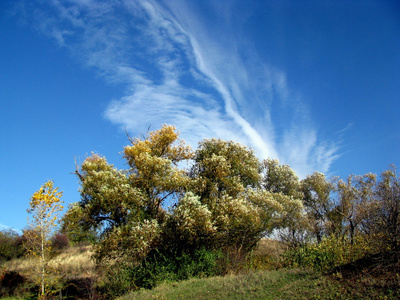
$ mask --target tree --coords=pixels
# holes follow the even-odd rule
[[[163,244],[173,252],[178,254],[187,252],[192,253],[197,249],[203,248],[211,248],[216,231],[216,228],[212,218],[212,214],[207,205],[200,203],[200,197],[191,192],[187,192],[184,197],[179,200],[177,204],[173,209],[165,225],[163,235]]]
[[[300,200],[296,200],[289,196],[283,194],[271,192],[260,187],[261,172],[261,165],[253,150],[236,142],[217,139],[206,139],[200,143],[195,155],[194,162],[190,175],[193,180],[194,186],[193,190],[200,198],[200,203],[206,205],[212,216],[212,223],[215,229],[215,243],[220,247],[226,247],[245,254],[251,250],[264,235],[271,232],[273,228],[284,226],[287,210],[292,209],[295,215],[302,207]]]
[[[185,171],[179,168],[178,164],[188,160],[194,156],[190,146],[186,146],[184,141],[179,139],[179,134],[174,126],[168,125],[163,125],[161,129],[149,133],[147,137],[143,139],[135,138],[130,140],[132,145],[124,147],[124,155],[130,167],[129,174],[129,182],[136,188],[140,190],[145,210],[146,216],[145,217],[150,219],[158,217],[161,208],[166,199],[175,196],[175,199],[184,192],[189,180]]]
[[[262,161],[261,172],[262,177],[261,182],[261,187],[265,190],[275,194],[279,193],[286,196],[302,201],[304,196],[299,178],[294,171],[289,165],[281,165],[277,159],[267,159]],[[304,244],[307,237],[307,221],[305,215],[299,212],[297,207],[293,206],[294,210],[285,214],[285,219],[282,223],[286,224],[287,227],[279,229],[279,235],[282,240],[286,242],[292,247],[296,247],[302,244]]]
[[[60,199],[62,196],[62,192],[58,192],[58,188],[54,188],[54,184],[53,181],[47,181],[38,191],[34,193],[29,204],[30,208],[27,210],[29,214],[32,214],[32,221],[28,220],[29,230],[24,231],[24,235],[26,239],[26,247],[29,254],[40,258],[40,275],[41,289],[40,294],[42,297],[46,295],[46,290],[45,286],[47,265],[50,259],[51,245],[51,236],[55,227],[59,212],[63,209],[62,202]]]
[[[185,145],[184,141],[179,139],[179,135],[174,126],[165,125],[160,129],[149,133],[146,137],[133,139],[129,137],[131,145],[124,147],[124,158],[128,161],[129,170],[119,170],[107,162],[105,158],[95,154],[87,158],[76,172],[81,182],[81,199],[79,206],[80,221],[87,229],[94,228],[100,232],[100,241],[96,248],[96,257],[99,263],[106,258],[115,258],[123,254],[127,259],[142,258],[137,255],[128,255],[124,248],[128,247],[128,240],[132,241],[129,247],[136,247],[137,243],[136,238],[140,236],[139,232],[148,232],[155,243],[159,234],[159,225],[163,223],[167,213],[162,207],[166,200],[177,199],[183,195],[190,181],[185,170],[181,169],[179,164],[189,159],[193,156],[191,148]]]
[[[200,196],[201,202],[207,202],[211,206],[216,205],[217,200],[224,195],[235,197],[250,187],[255,187],[259,184],[260,176],[260,165],[259,161],[252,150],[241,144],[230,141],[226,141],[219,139],[205,139],[199,143],[199,148],[195,151],[194,164],[191,169],[190,175],[194,182],[194,192]]]
[[[84,213],[83,208],[76,202],[69,205],[67,210],[60,221],[61,228],[60,229],[60,233],[65,234],[68,238],[68,239],[72,244],[87,243],[95,243],[98,238],[97,233],[94,227],[87,226],[91,223],[86,219],[87,217]]]
[[[313,174],[308,176],[303,180],[301,181],[302,189],[304,196],[303,202],[314,234],[319,244],[321,242],[323,237],[327,232],[330,225],[329,214],[332,208],[332,203],[330,195],[333,190],[333,185],[325,179],[325,175],[319,172],[314,172]]]
[[[390,169],[383,172],[376,186],[375,194],[376,200],[373,213],[375,231],[381,235],[388,246],[389,246],[391,250],[395,252],[397,260],[399,260],[400,252],[400,177],[397,177],[396,169],[393,165]]]
[[[165,125],[161,129],[148,133],[145,137],[133,139],[129,137],[131,144],[124,148],[124,157],[130,167],[126,170],[118,170],[103,157],[95,154],[87,158],[76,172],[81,182],[80,192],[82,197],[79,206],[70,211],[70,223],[76,223],[74,213],[79,219],[78,223],[100,231],[99,240],[95,246],[94,257],[98,265],[104,266],[109,274],[115,274],[114,270],[125,270],[122,278],[127,278],[125,282],[133,282],[134,270],[148,259],[157,261],[157,256],[177,261],[176,257],[190,255],[202,250],[208,251],[221,250],[237,259],[243,258],[265,234],[270,233],[275,227],[286,226],[291,214],[297,217],[302,208],[301,201],[290,195],[264,190],[260,185],[260,177],[261,164],[251,149],[238,143],[217,139],[203,140],[195,153],[178,138],[179,134],[173,126]],[[189,171],[183,168],[183,163],[193,158],[193,164]],[[168,211],[165,206],[167,200],[175,204]]]
[[[104,235],[108,232],[112,231],[114,227],[118,227],[126,224],[131,220],[136,220],[138,221],[143,219],[143,202],[140,191],[133,186],[129,180],[126,171],[116,169],[113,165],[109,164],[105,158],[94,153],[84,161],[81,167],[81,170],[76,172],[81,182],[80,192],[82,198],[79,204],[79,208],[76,208],[70,211],[71,214],[79,214],[80,224],[87,230],[93,228],[99,231],[100,235]]]
[[[359,176],[349,175],[346,181],[342,180],[338,180],[336,183],[336,188],[338,195],[338,202],[332,211],[331,216],[332,221],[335,223],[335,231],[337,235],[344,235],[348,233],[350,239],[350,243],[353,245],[355,236],[365,217],[368,212],[367,208],[371,202],[373,195],[374,187],[376,183],[376,176],[370,173],[363,176]]]
[[[298,177],[294,171],[289,165],[280,165],[278,159],[267,159],[262,162],[262,176],[261,184],[264,189],[273,193],[283,193],[284,195],[291,196],[296,199],[303,199],[304,195],[301,189],[301,185]]]

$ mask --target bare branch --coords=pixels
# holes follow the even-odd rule
[[[76,169],[74,170],[76,171],[70,174],[74,174],[78,176],[81,181],[84,179],[82,174],[80,174],[79,170],[79,166],[77,162],[76,157],[74,157],[75,167]]]
[[[125,132],[129,140],[133,145],[134,143],[134,139],[130,137],[130,136],[127,131],[127,129],[125,126]]]

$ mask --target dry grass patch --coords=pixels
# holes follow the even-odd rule
[[[84,276],[84,274],[90,274],[94,272],[95,265],[91,258],[92,252],[92,245],[86,245],[84,246],[77,246],[68,248],[64,250],[49,261],[49,270],[53,273],[71,278]],[[38,258],[32,257],[25,257],[23,258],[15,259],[5,263],[3,267],[8,270],[17,272],[22,275],[29,277],[37,271],[38,265]]]
[[[264,238],[258,242],[256,250],[254,252],[255,255],[267,255],[273,257],[278,257],[283,254],[286,250],[286,245],[282,242],[277,240]]]
[[[72,247],[62,252],[54,258],[49,262],[49,267],[57,271],[67,274],[71,277],[79,277],[86,273],[93,273],[95,268],[94,262],[91,258],[92,252],[92,246],[75,246],[77,247]]]
[[[81,245],[64,249],[50,260],[47,268],[48,272],[46,280],[47,289],[50,295],[61,298],[68,294],[69,299],[94,299],[96,294],[95,284],[98,277],[95,270],[95,266],[94,262],[91,258],[92,254],[92,246],[85,246]],[[22,299],[29,298],[37,293],[38,282],[40,282],[40,269],[39,258],[35,257],[26,257],[9,261],[2,266],[5,274],[16,276],[22,276],[24,282],[16,287],[16,291],[4,289],[0,290],[0,295],[7,296],[16,296]]]
[[[252,253],[248,263],[248,267],[252,270],[270,270],[277,269],[282,267],[281,261],[282,261],[281,257],[286,250],[286,245],[282,242],[272,239],[261,239],[258,244],[256,248]]]

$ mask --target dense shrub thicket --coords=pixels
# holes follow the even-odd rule
[[[284,258],[285,263],[294,266],[309,265],[321,270],[356,259],[364,255],[384,249],[398,251],[400,243],[400,229],[399,179],[393,166],[378,178],[372,174],[357,176],[351,175],[345,180],[335,178],[330,180],[317,171],[301,181],[288,165],[282,165],[276,160],[270,159],[259,161],[252,150],[238,143],[216,139],[203,140],[196,151],[185,145],[173,126],[165,125],[143,138],[129,138],[131,144],[125,147],[123,154],[129,166],[128,170],[118,170],[100,155],[94,154],[86,159],[75,173],[80,178],[82,201],[72,205],[62,220],[63,232],[76,241],[89,238],[95,243],[94,257],[99,268],[109,275],[108,285],[115,294],[140,287],[151,287],[163,280],[178,280],[193,276],[204,276],[227,272],[226,266],[233,268],[240,267],[261,238],[272,233],[287,245],[289,249]]]
[[[215,260],[212,265],[216,265],[217,257],[211,254],[216,252],[220,253],[218,260],[242,261],[262,237],[276,229],[288,227],[292,218],[300,217],[303,207],[300,199],[289,193],[278,192],[264,188],[268,181],[262,177],[267,168],[257,158],[252,150],[240,144],[216,139],[205,140],[200,143],[198,149],[194,151],[178,138],[178,133],[174,127],[166,125],[160,129],[149,133],[147,137],[134,139],[130,138],[131,145],[124,147],[124,156],[129,166],[128,170],[118,170],[103,157],[95,154],[87,158],[76,172],[80,180],[82,200],[78,204],[72,205],[63,219],[62,225],[63,231],[72,239],[79,240],[88,231],[96,234],[95,252],[94,257],[99,267],[113,280],[120,277],[125,278],[126,284],[119,283],[123,290],[149,285],[143,283],[138,274],[150,269],[163,260],[168,266],[176,265],[176,261],[188,261],[189,256],[194,262],[198,254],[204,251]],[[223,272],[221,268],[211,271],[201,271],[203,262],[198,261],[198,267],[191,266],[190,276]],[[173,274],[176,279],[183,278],[186,271],[172,267],[163,273]],[[115,274],[115,270],[119,270],[121,276]],[[293,171],[292,176],[297,179]]]

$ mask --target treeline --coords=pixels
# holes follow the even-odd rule
[[[143,138],[129,138],[131,144],[124,148],[123,154],[129,167],[125,170],[119,170],[97,153],[89,157],[75,170],[80,182],[81,201],[71,205],[61,220],[61,233],[67,236],[71,243],[90,242],[94,244],[94,258],[99,269],[104,276],[103,290],[114,296],[140,287],[152,287],[165,280],[178,280],[199,276],[221,275],[242,268],[259,241],[266,236],[281,240],[288,249],[283,263],[294,266],[306,265],[322,269],[351,261],[364,256],[382,251],[398,253],[400,244],[400,182],[394,166],[383,172],[379,178],[374,174],[350,175],[347,179],[333,178],[329,179],[317,171],[301,181],[290,167],[272,159],[259,160],[252,149],[238,143],[216,139],[204,139],[194,151],[181,140],[174,126],[165,125],[160,129],[149,133]]]
[[[130,139],[131,144],[125,147],[123,153],[129,166],[129,170],[118,170],[103,157],[95,154],[87,158],[75,173],[80,178],[82,201],[71,206],[64,218],[62,230],[75,242],[88,237],[96,241],[94,256],[98,265],[107,270],[111,282],[118,278],[123,282],[114,282],[115,286],[123,286],[123,290],[138,286],[152,287],[167,274],[181,278],[190,275],[185,273],[208,274],[205,268],[210,266],[221,273],[240,266],[262,237],[271,236],[276,237],[287,243],[288,247],[295,250],[290,257],[292,262],[301,264],[299,249],[329,241],[347,249],[349,260],[381,250],[399,251],[400,184],[394,167],[382,173],[378,179],[373,173],[360,176],[351,175],[345,180],[337,178],[327,179],[323,173],[315,172],[301,181],[289,166],[272,159],[260,161],[251,149],[235,142],[216,139],[207,139],[200,142],[198,149],[194,151],[179,139],[177,130],[172,126],[164,125],[161,129],[149,133],[146,137]],[[181,271],[188,257],[199,259],[200,250],[214,257],[220,257],[218,267],[199,261],[199,265],[204,264],[203,268],[190,266],[191,270]],[[174,267],[164,272],[154,269],[161,260]],[[353,248],[358,250],[356,256],[351,253]]]

